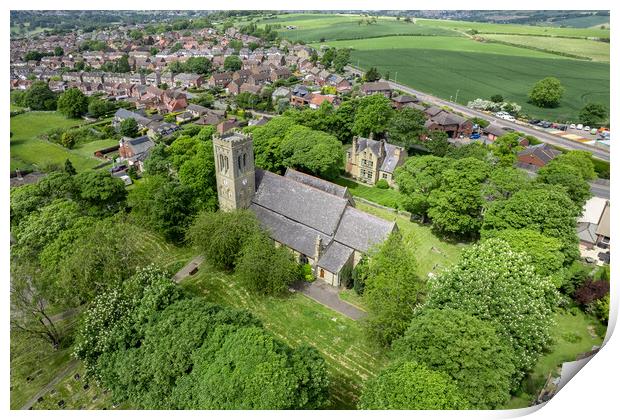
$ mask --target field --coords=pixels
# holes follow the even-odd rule
[[[316,347],[327,361],[329,371],[331,403],[329,408],[338,409],[353,409],[360,394],[363,382],[380,371],[386,363],[385,352],[368,342],[359,323],[341,315],[298,293],[285,298],[259,297],[249,294],[236,283],[234,276],[213,270],[204,264],[196,276],[187,279],[181,284],[187,289],[204,296],[212,302],[249,310],[262,321],[265,328],[291,346],[306,344]]]
[[[95,158],[88,157],[76,150],[69,150],[59,145],[42,140],[38,137],[53,128],[70,128],[80,124],[82,120],[71,120],[56,112],[29,112],[10,118],[10,129],[13,135],[10,140],[11,166],[11,171],[16,169],[34,166],[43,167],[50,164],[63,165],[66,159],[70,159],[77,171],[81,171],[92,168],[102,162]]]
[[[282,15],[276,18],[261,20],[258,24],[280,24],[284,27],[279,31],[281,36],[292,41],[302,40],[306,42],[321,42],[325,40],[335,40],[369,38],[393,35],[413,35],[432,36],[436,35],[447,36],[460,36],[460,34],[452,30],[428,26],[421,26],[387,17],[379,18],[375,24],[360,23],[365,18],[355,15],[297,14],[291,15]],[[285,29],[289,25],[298,27],[293,30]]]
[[[383,37],[385,38],[328,42],[333,46],[354,48],[351,63],[365,69],[375,65],[382,73],[389,71],[391,78],[419,90],[447,99],[455,98],[458,90],[458,102],[464,104],[476,98],[486,98],[498,93],[508,100],[519,103],[525,112],[540,118],[563,120],[576,120],[579,110],[588,102],[596,102],[609,106],[609,64],[571,59],[543,52],[499,44],[478,42],[463,38],[431,37]],[[547,76],[555,76],[560,80],[566,90],[559,107],[546,109],[539,108],[527,103],[527,95],[533,83]]]
[[[484,36],[485,39],[494,40],[522,46],[529,48],[534,48],[585,57],[594,61],[600,61],[609,62],[610,58],[610,44],[608,43],[583,39],[546,37],[519,35],[489,34]]]

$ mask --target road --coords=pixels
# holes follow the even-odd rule
[[[610,186],[608,185],[603,185],[595,183],[590,183],[591,189],[592,194],[597,197],[608,199],[610,199]]]
[[[609,151],[603,150],[590,145],[573,141],[551,134],[522,123],[511,122],[494,118],[493,116],[483,112],[471,109],[463,105],[449,101],[440,98],[395,82],[389,81],[390,86],[394,89],[398,89],[409,94],[414,95],[422,101],[433,103],[440,106],[447,106],[461,113],[470,117],[478,117],[495,122],[502,127],[507,127],[536,137],[542,141],[553,145],[572,150],[582,150],[590,152],[596,157],[609,163],[610,157]],[[363,71],[352,66],[347,66],[347,69],[359,73]]]

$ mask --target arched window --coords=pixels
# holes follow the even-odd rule
[[[324,270],[322,267],[320,270],[320,277],[323,278],[324,278]]]
[[[241,155],[239,155],[237,161],[238,159],[238,170],[241,171],[241,159],[242,159]]]
[[[244,153],[243,156],[243,164],[244,168],[247,166],[246,161],[246,153]]]
[[[228,173],[229,167],[229,161],[228,156],[225,156],[224,158],[225,168],[225,172]]]

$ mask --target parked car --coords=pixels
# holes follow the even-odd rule
[[[590,134],[592,135],[596,135],[597,133],[597,129],[593,128],[590,130]]]
[[[481,137],[479,133],[474,133],[470,135],[470,139],[479,139]]]
[[[531,119],[533,120],[529,120],[528,123],[532,125],[535,125],[539,123],[541,121],[537,119]]]
[[[568,127],[566,126],[568,125],[559,125],[558,124],[557,129],[562,131],[566,131]]]
[[[544,128],[548,128],[551,127],[551,123],[547,121],[542,121],[544,122],[540,122],[542,123],[538,125],[540,125]]]
[[[574,123],[569,125],[570,129],[574,129],[572,130],[576,129],[576,125]]]
[[[578,130],[582,130],[583,128],[583,123],[582,125],[581,123],[577,125],[576,128]]]
[[[584,129],[583,130],[587,132],[590,132],[591,129],[590,126],[586,126],[582,128]]]

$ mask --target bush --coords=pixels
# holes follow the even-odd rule
[[[376,184],[375,186],[380,189],[389,189],[389,185],[386,179],[380,179]]]
[[[315,280],[315,277],[312,271],[312,267],[308,264],[303,264],[299,266],[300,278],[304,280],[304,281],[311,282]]]
[[[610,285],[608,281],[599,281],[587,280],[582,286],[578,288],[575,292],[574,298],[577,303],[584,307],[586,307],[593,302],[602,298],[609,293]]]

